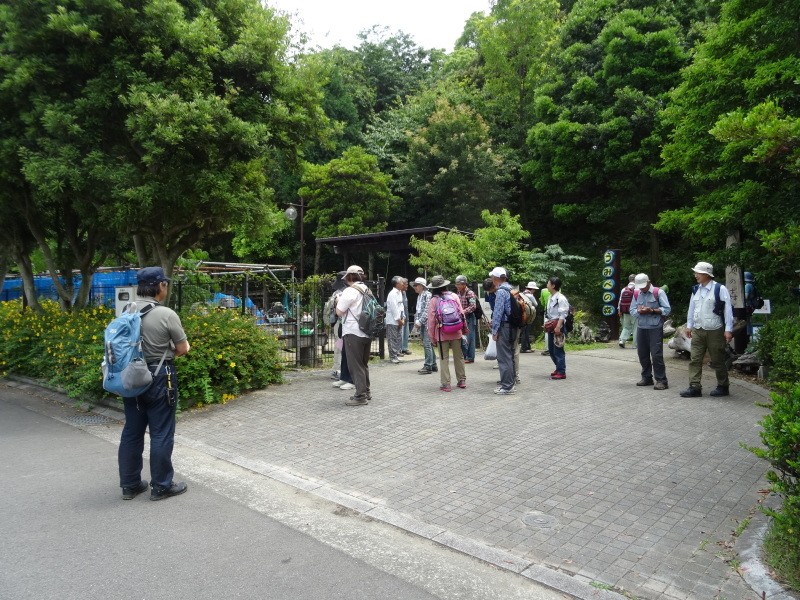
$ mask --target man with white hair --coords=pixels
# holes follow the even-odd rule
[[[702,386],[701,381],[703,362],[706,352],[710,354],[712,367],[716,372],[717,387],[710,392],[711,396],[729,396],[729,383],[728,370],[725,364],[726,356],[726,346],[732,341],[733,315],[730,293],[724,285],[714,281],[713,267],[711,263],[700,261],[693,269],[697,283],[693,288],[688,311],[686,337],[692,340],[689,370],[689,388],[679,393],[683,397],[702,397]]]
[[[642,368],[641,375],[642,379],[635,385],[640,386],[649,386],[653,385],[655,390],[664,390],[668,389],[665,364],[663,354],[663,328],[664,318],[670,314],[671,309],[666,293],[658,288],[653,286],[646,274],[640,273],[634,277],[635,290],[633,299],[630,305],[630,315],[638,321],[637,336],[636,343],[640,364]]]
[[[399,364],[402,351],[402,329],[405,325],[405,312],[403,298],[404,279],[400,276],[396,276],[392,279],[393,289],[387,294],[386,303],[386,316],[385,320],[386,330],[386,336],[388,345],[390,361],[395,364]]]

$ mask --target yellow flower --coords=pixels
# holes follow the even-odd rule
[[[217,357],[218,360],[220,360],[224,357],[223,356],[222,354],[218,354]]]
[[[232,368],[236,367],[236,363],[235,362],[231,362],[230,365],[231,369]]]

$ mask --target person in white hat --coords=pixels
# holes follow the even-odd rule
[[[517,328],[512,326],[509,320],[511,313],[511,286],[507,281],[507,271],[501,267],[496,267],[488,274],[492,279],[495,290],[495,297],[492,318],[492,336],[497,345],[497,360],[500,373],[500,386],[494,390],[494,394],[506,395],[515,393],[516,374],[514,364],[515,347],[518,334]]]
[[[426,279],[422,277],[418,277],[414,281],[412,285],[418,295],[417,300],[414,327],[419,330],[424,350],[424,363],[422,368],[418,370],[418,374],[429,374],[438,370],[436,362],[436,355],[428,331],[428,308],[431,298],[431,293],[427,288],[427,283]]]
[[[642,368],[641,373],[641,380],[635,385],[640,386],[654,386],[654,390],[664,390],[669,389],[663,353],[663,328],[664,318],[670,314],[671,309],[666,293],[658,288],[653,286],[646,274],[640,273],[634,277],[635,294],[630,306],[630,315],[638,320],[637,335],[637,349],[639,361]]]
[[[359,328],[358,317],[362,311],[366,295],[370,293],[365,283],[363,270],[358,265],[351,265],[346,271],[344,279],[348,287],[341,295],[336,306],[336,314],[342,318],[342,338],[345,348],[347,365],[355,388],[355,393],[345,403],[349,406],[358,406],[367,405],[371,399],[370,381],[368,367],[370,355],[371,338]]]
[[[692,340],[689,370],[689,388],[679,393],[683,397],[702,397],[702,386],[701,381],[703,362],[706,352],[710,355],[712,368],[716,371],[717,387],[710,392],[710,396],[729,396],[729,379],[726,364],[726,347],[732,341],[733,321],[732,301],[729,292],[725,286],[713,280],[713,265],[707,262],[698,262],[693,269],[697,283],[693,288],[688,311],[687,320],[686,337]]]

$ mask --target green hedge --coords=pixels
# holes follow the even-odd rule
[[[772,526],[765,542],[767,561],[795,589],[800,589],[800,319],[793,317],[771,321],[760,330],[756,348],[760,358],[769,369],[770,379],[778,390],[771,394],[772,404],[763,406],[770,409],[770,413],[759,423],[763,428],[761,438],[765,448],[749,448],[757,455],[769,461],[772,467],[767,476],[773,491],[783,496],[783,505],[779,511],[767,511],[773,518]]]
[[[106,326],[113,318],[113,311],[106,308],[89,309],[76,314],[62,313],[56,303],[47,301],[43,303],[44,314],[38,315],[29,309],[24,312],[20,301],[0,303],[0,327],[4,340],[0,353],[0,371],[2,375],[15,374],[41,379],[64,388],[70,397],[96,401],[107,395],[102,388],[100,365],[103,355],[103,333]],[[282,380],[278,341],[258,327],[251,318],[243,317],[234,311],[212,311],[205,313],[187,313],[180,315],[192,349],[188,356],[175,359],[179,374],[181,407],[224,402],[248,390],[256,389]]]

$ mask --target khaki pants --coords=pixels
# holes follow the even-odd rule
[[[439,368],[440,372],[440,381],[442,386],[451,384],[451,379],[449,365],[449,353],[452,348],[454,366],[457,380],[466,379],[464,360],[461,347],[461,338],[454,340],[441,341],[437,343],[441,349],[441,360]]]
[[[729,387],[728,371],[725,362],[727,357],[725,349],[727,345],[724,335],[724,328],[714,330],[692,329],[691,356],[689,367],[689,382],[691,387],[702,389],[701,378],[704,358],[707,350],[711,359],[711,366],[715,370],[718,386]]]

